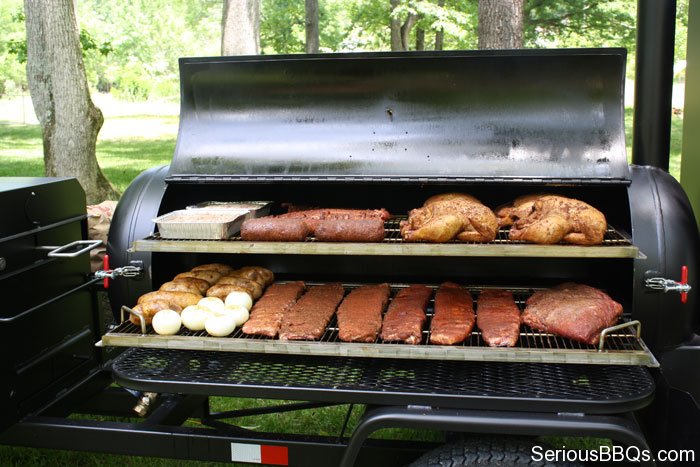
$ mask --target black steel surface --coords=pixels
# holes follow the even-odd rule
[[[632,166],[633,182],[630,186],[631,214],[634,242],[647,256],[646,260],[634,259],[634,297],[633,301],[634,317],[644,322],[643,337],[648,346],[659,355],[665,351],[690,341],[700,329],[700,303],[698,291],[700,284],[700,236],[691,206],[683,189],[674,178],[662,170],[657,168]],[[688,281],[694,288],[688,295],[686,304],[682,304],[679,293],[654,291],[644,287],[646,271],[657,271],[661,277],[679,281],[683,264],[689,267]],[[682,372],[696,371],[686,367]]]
[[[0,203],[3,207],[3,219],[0,225],[0,292],[3,297],[3,305],[0,309],[0,340],[3,357],[0,361],[0,431],[36,408],[46,404],[81,379],[99,364],[98,352],[93,345],[104,330],[98,327],[89,277],[90,266],[88,253],[72,258],[47,258],[48,251],[87,237],[85,193],[75,179],[55,178],[0,178]]]
[[[400,405],[414,404],[449,407],[534,411],[570,411],[594,413],[612,413],[636,409],[649,403],[655,386],[646,369],[632,366],[567,365],[429,361],[298,356],[148,349],[133,348],[119,356],[113,366],[115,381],[127,387],[149,391],[288,399]]]
[[[144,171],[132,182],[122,196],[113,216],[108,237],[107,252],[110,258],[110,267],[115,268],[129,265],[132,260],[142,261],[145,273],[143,280],[135,280],[119,279],[110,281],[109,294],[116,320],[119,316],[119,309],[124,300],[134,301],[141,295],[152,290],[151,273],[151,252],[128,252],[133,240],[146,237],[154,232],[155,225],[152,221],[159,213],[162,198],[166,188],[164,180],[167,170],[167,166],[161,166]]]
[[[272,433],[260,433],[222,432],[211,429],[173,426],[145,426],[141,424],[103,421],[60,419],[48,417],[30,417],[0,435],[0,444],[78,451],[113,453],[131,456],[146,456],[187,460],[231,463],[231,443],[283,446],[288,447],[289,465],[295,466],[326,467],[339,464],[347,445],[338,441],[336,437],[306,436]],[[372,440],[364,446],[357,459],[357,465],[382,467],[405,466],[429,449],[437,447],[435,443],[414,441]]]
[[[222,182],[222,176],[275,178],[366,177],[392,182],[407,178],[445,179],[483,177],[566,179],[628,179],[623,122],[625,49],[530,50],[510,51],[466,51],[407,53],[372,53],[192,58],[180,60],[181,106],[178,139],[170,172],[170,176],[201,176],[200,182]]]
[[[632,159],[635,164],[655,166],[667,171],[669,167],[672,105],[672,94],[674,67],[676,9],[676,0],[637,0],[637,44],[635,65],[636,69],[634,100],[633,139],[633,150]]]

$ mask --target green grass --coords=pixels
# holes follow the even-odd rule
[[[123,192],[133,179],[144,170],[159,165],[168,164],[171,160],[175,145],[175,137],[162,136],[155,138],[130,138],[108,139],[98,141],[96,150],[99,164],[106,176],[117,190]],[[43,157],[43,149],[40,126],[35,125],[0,124],[0,176],[44,176]]]
[[[681,157],[682,139],[683,119],[682,115],[672,115],[671,128],[670,156],[669,165],[669,173],[678,180],[680,180],[680,169]],[[632,140],[633,118],[633,108],[625,108],[625,115],[626,143],[628,161],[631,162],[632,154]]]

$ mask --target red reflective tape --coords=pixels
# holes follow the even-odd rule
[[[289,466],[288,453],[288,447],[284,446],[261,445],[261,459],[263,464]]]

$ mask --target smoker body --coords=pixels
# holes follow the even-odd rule
[[[367,436],[383,428],[405,427],[433,429],[452,439],[456,433],[533,436],[556,435],[597,436],[641,448],[686,448],[699,445],[700,385],[692,366],[697,362],[700,315],[695,292],[682,304],[678,294],[647,288],[650,277],[678,279],[683,265],[689,270],[688,283],[697,284],[699,238],[694,217],[681,187],[667,174],[651,167],[627,166],[622,106],[625,54],[620,48],[595,50],[371,54],[183,59],[181,63],[182,107],[178,142],[171,166],[147,170],[130,185],[115,213],[107,247],[113,266],[143,265],[142,280],[114,280],[108,292],[115,313],[177,273],[206,262],[266,266],[281,280],[356,283],[439,283],[449,280],[476,287],[502,286],[534,289],[571,280],[602,288],[624,305],[628,319],[642,322],[641,336],[653,358],[648,368],[639,364],[551,363],[564,350],[547,347],[550,360],[500,361],[492,355],[480,361],[425,361],[399,353],[396,358],[278,354],[271,351],[227,352],[139,347],[97,354],[80,384],[66,384],[62,394],[8,418],[2,443],[207,460],[229,461],[252,446],[281,455],[289,465],[403,465],[440,446],[430,443],[367,440]],[[493,208],[524,194],[547,192],[578,198],[599,207],[636,254],[616,256],[603,253],[567,255],[562,246],[524,253],[508,244],[487,250],[412,252],[410,244],[402,254],[352,249],[342,252],[301,245],[295,250],[273,251],[254,246],[243,252],[236,242],[164,244],[154,237],[153,217],[200,202],[256,200],[354,208],[386,208],[393,213],[406,213],[431,195],[452,191],[467,192]],[[359,403],[367,409],[351,435],[342,428],[339,436],[300,436],[246,431],[220,422],[223,418]],[[78,421],[62,418],[79,409],[91,413],[121,413],[136,401],[131,394],[107,386],[112,380],[133,391],[162,394],[143,423]],[[208,405],[209,396],[252,397],[306,402],[213,415]],[[187,418],[199,418],[208,428],[181,427]],[[100,327],[94,316],[85,326]],[[667,413],[668,425],[657,423]],[[89,335],[96,342],[102,332]]]

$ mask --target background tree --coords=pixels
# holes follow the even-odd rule
[[[223,9],[221,51],[222,55],[256,55],[260,53],[260,0],[224,0]]]
[[[391,51],[400,51],[405,50],[402,40],[402,23],[399,17],[399,13],[398,8],[400,5],[400,0],[391,0],[390,32],[391,42]]]
[[[319,9],[318,0],[305,0],[305,13],[306,53],[319,53]]]
[[[522,48],[523,44],[523,0],[479,0],[478,15],[478,49],[513,49]]]
[[[27,40],[26,44],[27,58],[27,78],[34,108],[42,128],[45,169],[46,176],[72,176],[78,179],[86,193],[88,203],[100,202],[106,199],[116,199],[117,194],[102,173],[97,162],[95,149],[97,135],[103,123],[102,113],[91,100],[82,57],[73,0],[25,0],[25,9]]]

